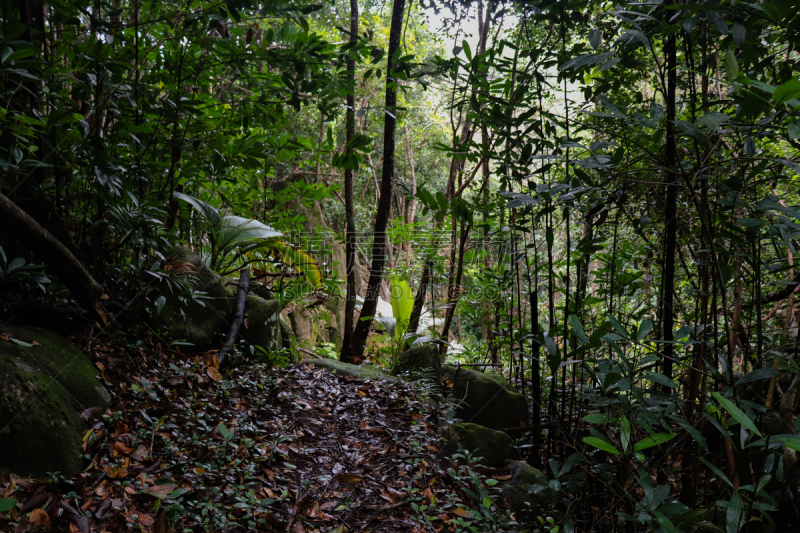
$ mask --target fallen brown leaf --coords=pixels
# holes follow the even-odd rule
[[[468,517],[470,514],[469,510],[462,507],[458,507],[453,510],[453,513],[459,516],[464,517]]]
[[[122,442],[121,441],[117,441],[114,445],[115,450],[116,450],[121,453],[125,454],[129,454],[133,452],[133,449],[127,446]]]
[[[363,478],[354,474],[349,474],[343,473],[339,474],[337,478],[339,482],[344,483],[357,483],[362,482]]]
[[[44,509],[38,508],[32,511],[28,519],[30,523],[36,526],[46,528],[50,528],[50,519],[47,513]]]
[[[220,372],[214,367],[213,366],[209,366],[206,372],[209,377],[216,382],[220,382],[222,380],[222,376]]]
[[[307,516],[311,518],[316,518],[319,516],[320,512],[320,505],[319,501],[317,501],[312,508],[307,512]]]

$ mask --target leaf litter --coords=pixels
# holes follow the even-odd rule
[[[161,342],[150,342],[151,349],[127,356],[125,348],[111,342],[94,344],[90,352],[113,398],[107,410],[92,408],[80,413],[86,424],[82,444],[88,468],[70,480],[55,472],[47,479],[0,478],[0,501],[14,506],[0,515],[1,531],[68,531],[74,533],[138,531],[156,533],[208,531],[383,532],[461,531],[465,517],[479,518],[478,503],[464,478],[454,474],[459,465],[442,455],[437,406],[418,386],[338,376],[304,363],[282,368],[240,359],[233,370],[221,371],[214,351],[199,355],[182,353],[178,347],[165,348]],[[500,470],[474,465],[473,469],[492,485],[502,478]]]

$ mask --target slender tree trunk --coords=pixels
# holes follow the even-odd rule
[[[372,261],[366,297],[361,312],[361,318],[355,328],[351,342],[351,350],[350,357],[355,361],[362,360],[373,317],[375,313],[386,260],[386,231],[390,211],[395,162],[395,137],[396,125],[397,81],[394,77],[394,62],[395,54],[399,48],[405,9],[405,0],[394,0],[393,5],[389,37],[387,75],[386,82],[384,140],[380,198],[375,221],[372,251]]]
[[[354,197],[354,173],[352,167],[345,170],[344,183],[346,222],[346,243],[345,247],[346,263],[346,300],[344,322],[343,342],[340,359],[347,362],[353,362],[351,348],[357,291],[355,276],[355,243],[356,235]],[[355,133],[355,60],[352,51],[347,66],[347,79],[353,90],[347,95],[346,128],[346,146],[348,146]],[[351,17],[350,24],[350,43],[354,48],[358,41],[359,16],[358,11],[358,0],[350,0]],[[347,148],[347,152],[352,152],[352,148]]]
[[[672,31],[668,37],[665,47],[666,63],[665,67],[667,79],[665,99],[666,105],[666,136],[665,167],[668,174],[668,182],[664,212],[665,226],[664,292],[662,312],[664,347],[663,374],[670,379],[673,373],[674,344],[672,345],[674,324],[673,300],[675,281],[676,244],[677,234],[677,158],[674,125],[676,113],[676,31]],[[665,393],[670,390],[665,387]]]

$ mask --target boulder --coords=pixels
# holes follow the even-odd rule
[[[409,380],[414,381],[425,378],[429,379],[436,384],[440,384],[441,372],[441,363],[437,346],[432,344],[424,345],[415,346],[401,353],[397,358],[389,375],[408,377]]]
[[[150,298],[154,303],[162,295],[166,301],[161,311],[155,314],[151,320],[155,326],[164,331],[173,339],[184,339],[199,350],[206,350],[212,347],[219,339],[221,335],[227,334],[230,328],[230,322],[235,314],[235,282],[231,282],[231,288],[226,284],[226,280],[209,269],[200,257],[182,246],[176,249],[175,262],[184,264],[181,270],[188,269],[195,278],[194,290],[206,292],[208,298],[185,301],[184,297],[163,283]],[[251,293],[246,300],[247,326],[240,329],[239,335],[252,345],[260,346],[268,351],[279,349],[282,345],[282,335],[279,323],[280,308],[277,300],[266,300]]]
[[[524,395],[515,392],[513,388],[501,375],[494,373],[481,373],[449,365],[442,365],[442,373],[447,379],[452,381],[453,395],[458,401],[464,400],[456,410],[456,415],[464,422],[473,423],[496,430],[503,430],[522,426],[527,423],[529,412],[528,404]]]
[[[365,379],[383,379],[389,381],[398,381],[396,378],[387,376],[371,365],[356,365],[343,362],[333,359],[322,358],[320,359],[307,359],[305,362],[321,368],[325,368],[336,374],[345,375]]]
[[[533,514],[547,509],[551,499],[551,493],[548,480],[541,471],[524,462],[520,461],[511,463],[511,479],[502,486],[502,497],[509,509],[524,516],[529,513]]]
[[[506,433],[493,430],[473,423],[455,423],[447,427],[444,436],[446,444],[445,448],[448,454],[456,453],[459,445],[472,454],[483,458],[481,463],[487,466],[498,468],[502,468],[511,451],[513,441]]]
[[[39,328],[14,327],[0,324],[0,332],[29,346],[24,346],[9,340],[0,340],[0,459],[0,470],[24,476],[40,476],[57,471],[69,477],[82,469],[82,446],[83,424],[78,412],[93,407],[105,409],[110,401],[110,394],[96,377],[100,372],[75,345],[55,333]]]

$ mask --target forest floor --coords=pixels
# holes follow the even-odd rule
[[[191,355],[157,341],[142,343],[134,350],[119,341],[93,342],[89,355],[103,374],[113,400],[107,410],[89,409],[81,414],[87,424],[83,442],[88,468],[69,480],[55,473],[48,479],[0,479],[0,497],[15,497],[23,506],[0,518],[0,531],[142,532],[247,531],[336,532],[501,531],[492,514],[499,504],[497,482],[509,478],[501,471],[444,457],[437,406],[421,388],[406,384],[339,376],[303,363],[280,368],[237,358],[231,370],[220,372],[214,352]],[[479,512],[478,497],[493,511]]]

